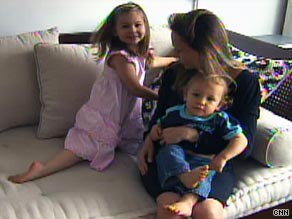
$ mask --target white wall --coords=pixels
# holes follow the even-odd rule
[[[129,0],[9,0],[5,1],[1,1],[0,12],[0,36],[11,35],[19,33],[38,30],[48,28],[54,26],[58,26],[61,32],[71,32],[90,31],[94,30],[97,25],[116,5],[127,2]],[[198,8],[207,8],[215,12],[223,21],[228,29],[248,35],[252,35],[281,34],[284,15],[284,9],[287,0],[199,0]],[[193,0],[133,0],[144,8],[151,24],[166,24],[168,16],[174,12],[186,12],[192,10]]]
[[[284,26],[283,33],[284,36],[287,36],[292,37],[292,0],[288,0],[288,2],[286,14]]]
[[[206,8],[211,10],[219,16],[225,25],[227,29],[247,35],[254,36],[259,35],[280,34],[282,33],[283,21],[285,13],[286,0],[198,0],[198,8]]]
[[[127,2],[129,0],[9,0],[7,1],[1,1],[0,12],[0,36],[10,35],[25,32],[48,28],[54,26],[58,26],[61,32],[93,31],[98,24],[116,5]],[[141,5],[147,14],[151,24],[167,24],[167,18],[171,13],[176,12],[188,11],[192,9],[192,0],[132,0]]]

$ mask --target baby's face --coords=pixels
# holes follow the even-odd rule
[[[190,84],[185,94],[185,99],[186,103],[187,113],[191,115],[196,116],[206,117],[210,115],[221,108],[222,99],[225,93],[225,89],[224,86],[213,82],[199,79],[194,79]]]

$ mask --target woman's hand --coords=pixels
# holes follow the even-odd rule
[[[169,144],[174,144],[184,140],[192,142],[196,142],[198,139],[199,134],[197,130],[193,128],[183,126],[180,126],[176,127],[172,127],[164,129],[163,128],[162,135],[162,143]]]
[[[154,145],[149,135],[146,138],[144,143],[138,155],[138,167],[140,171],[141,174],[144,175],[146,174],[148,170],[148,166],[147,163],[151,163],[153,159],[154,153]]]
[[[162,135],[162,130],[160,125],[156,124],[152,127],[152,128],[150,132],[150,137],[152,141],[156,141],[161,139]]]

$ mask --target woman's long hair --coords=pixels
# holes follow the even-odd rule
[[[241,63],[234,60],[231,53],[229,46],[228,34],[227,33],[223,23],[216,15],[209,11],[205,9],[198,9],[186,13],[182,13],[174,14],[170,16],[168,21],[170,29],[179,35],[185,43],[187,43],[191,48],[195,50],[199,53],[200,61],[198,68],[201,71],[208,74],[223,74],[227,77],[230,77],[230,69],[243,69],[244,67]],[[179,74],[177,75],[183,77],[189,77]]]

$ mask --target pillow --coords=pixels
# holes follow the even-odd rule
[[[166,26],[151,26],[150,30],[151,38],[150,42],[151,46],[154,50],[154,54],[158,56],[168,56],[173,50],[173,48],[171,38],[171,33],[170,29]],[[154,80],[158,77],[161,72],[161,68],[159,69],[151,69],[146,72],[145,80],[144,83],[145,85],[150,87]]]
[[[171,38],[171,31],[167,25],[160,25],[154,26],[156,25],[150,27],[151,35],[151,46],[154,50],[154,54],[160,56],[166,56],[170,55],[173,51],[173,48]],[[144,82],[145,86],[147,86],[154,90],[158,90],[160,85],[160,79],[162,72],[163,74],[163,70],[162,68],[158,68],[156,69],[151,69],[146,71],[146,74]],[[156,100],[149,100],[143,99],[142,109],[142,113],[145,126],[147,127],[148,124],[154,112],[157,103]]]
[[[292,106],[292,71],[290,71],[290,73],[278,84],[277,88],[262,104],[263,107],[291,121],[292,121],[292,110],[291,112]]]
[[[151,41],[151,46],[154,48],[155,52],[155,54],[161,56],[165,56],[172,52],[173,48],[171,38],[171,31],[168,26],[160,25],[162,26],[151,26],[150,30],[151,38],[150,43]]]
[[[246,65],[250,71],[256,73],[259,77],[259,81],[261,86],[262,96],[261,102],[263,103],[271,95],[292,71],[292,60],[270,59],[272,58],[258,57],[243,51],[237,48],[230,44],[230,48],[233,56],[236,60],[240,61]]]
[[[73,125],[75,120],[75,116],[80,107],[86,102],[89,97],[92,86],[96,78],[98,72],[102,71],[103,64],[101,62],[98,68],[90,51],[89,46],[85,45],[65,44],[56,44],[40,43],[35,46],[35,55],[37,66],[37,73],[40,90],[41,108],[40,120],[38,128],[37,135],[40,138],[48,138],[64,136]]]
[[[254,148],[251,155],[254,159],[265,165],[269,167],[274,167],[290,165],[292,164],[292,122],[284,118],[273,113],[265,108],[261,107],[260,110],[260,117],[258,121],[257,128],[257,133],[255,137],[255,141]]]
[[[0,110],[1,119],[0,120],[0,131],[10,128],[23,125],[35,124],[38,122],[40,109],[39,95],[33,51],[33,46],[39,42],[47,42],[58,43],[59,34],[58,29],[55,27],[50,29],[33,32],[25,33],[13,36],[8,36],[0,37],[0,67],[1,71],[0,78],[0,101],[1,105]]]

